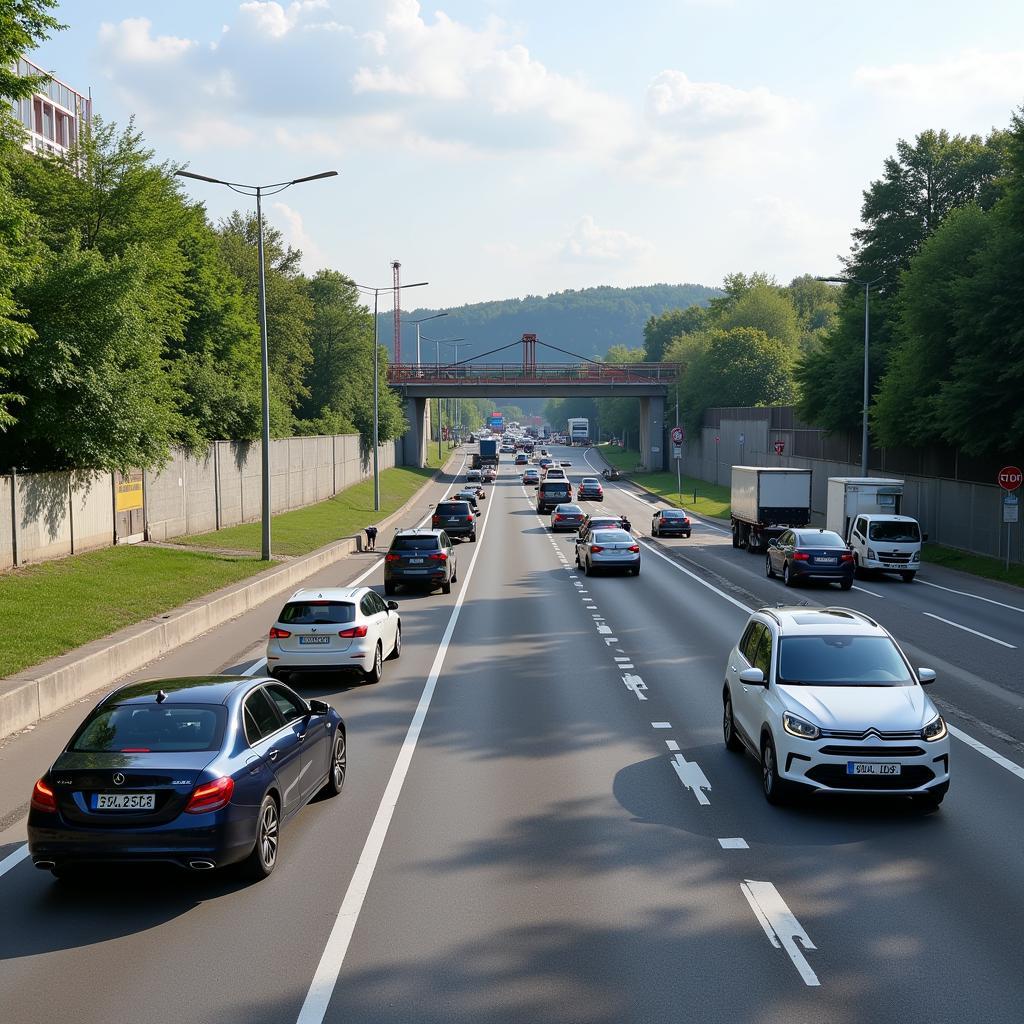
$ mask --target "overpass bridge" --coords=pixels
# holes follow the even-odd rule
[[[557,398],[575,396],[596,398],[631,397],[638,398],[641,462],[649,469],[662,469],[665,464],[666,440],[665,400],[670,386],[674,385],[681,369],[677,363],[605,363],[578,356],[576,362],[545,363],[536,361],[536,347],[539,343],[566,355],[576,355],[538,341],[535,335],[525,334],[522,340],[493,351],[500,351],[522,344],[522,358],[520,362],[496,363],[477,362],[479,356],[453,363],[404,363],[388,366],[388,382],[403,398],[410,429],[402,441],[402,463],[408,465],[424,466],[429,435],[429,398]]]

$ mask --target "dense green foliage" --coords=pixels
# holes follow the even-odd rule
[[[600,358],[615,344],[637,345],[647,320],[666,311],[705,303],[718,293],[717,289],[694,284],[657,284],[648,286],[620,288],[606,286],[560,292],[547,295],[478,303],[448,309],[442,336],[460,336],[473,342],[460,353],[463,359],[512,343],[513,347],[486,357],[481,361],[500,362],[519,362],[522,356],[517,344],[525,332],[536,333],[540,342],[590,358]],[[538,360],[546,362],[575,361],[571,357],[540,344],[537,351]],[[414,361],[415,335],[410,327],[409,335],[403,334],[403,361]],[[390,314],[381,314],[379,336],[391,346],[393,331]],[[410,318],[426,317],[442,310],[418,309],[408,314]],[[433,347],[425,345],[424,360],[433,356]]]
[[[200,451],[212,438],[254,439],[260,432],[261,365],[258,308],[258,222],[254,212],[234,213],[217,225],[211,224],[202,205],[188,196],[173,164],[158,161],[132,122],[122,130],[97,118],[67,158],[37,156],[22,149],[22,128],[10,117],[7,99],[26,94],[39,83],[11,74],[9,65],[60,26],[46,12],[50,0],[19,0],[0,9],[0,430],[5,464],[30,469],[121,469],[162,464],[175,443]],[[272,430],[275,435],[358,430],[367,439],[372,431],[373,323],[350,280],[327,270],[308,280],[300,271],[301,253],[285,244],[279,230],[264,223]],[[380,349],[380,438],[385,441],[406,429],[398,398],[384,385],[388,357]]]

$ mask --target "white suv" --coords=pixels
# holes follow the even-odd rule
[[[768,801],[775,804],[812,789],[832,792],[908,795],[927,809],[937,808],[948,790],[950,745],[946,724],[921,686],[935,681],[934,670],[913,667],[889,633],[867,615],[847,608],[762,608],[752,614],[725,667],[723,729],[726,748],[739,752],[745,745],[761,762],[762,788]]]

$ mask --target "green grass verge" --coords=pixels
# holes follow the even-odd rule
[[[674,472],[645,473],[633,470],[639,460],[639,453],[601,444],[600,452],[607,461],[629,475],[629,479],[641,487],[672,503],[677,502],[677,478]],[[684,506],[699,515],[728,519],[730,514],[730,489],[726,486],[718,485],[684,475],[682,479],[682,501]]]
[[[199,596],[262,571],[269,566],[255,558],[230,558],[204,552],[189,552],[156,547],[121,546],[38,564],[0,574],[0,630],[5,639],[0,648],[0,677],[4,677],[147,618],[175,608]]]
[[[381,508],[379,512],[374,511],[372,478],[348,488],[331,498],[313,505],[275,515],[272,520],[271,535],[271,549],[273,553],[296,556],[305,554],[333,541],[356,534],[368,525],[380,521],[403,505],[433,474],[434,468],[397,467],[385,470],[380,475]],[[203,534],[176,538],[174,542],[193,546],[259,552],[261,545],[261,524],[257,521]]]
[[[988,579],[1009,583],[1024,588],[1024,565],[1012,564],[1007,572],[1004,560],[969,553],[935,544],[925,544],[922,551],[922,557],[925,562],[950,568]]]

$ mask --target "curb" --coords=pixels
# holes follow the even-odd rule
[[[35,723],[94,691],[112,687],[116,680],[251,609],[347,555],[362,550],[362,534],[338,540],[315,551],[190,602],[156,618],[137,623],[0,681],[0,740]],[[376,525],[383,532],[413,507],[425,486],[438,480],[458,453],[456,448],[442,467],[434,472],[405,504]]]

